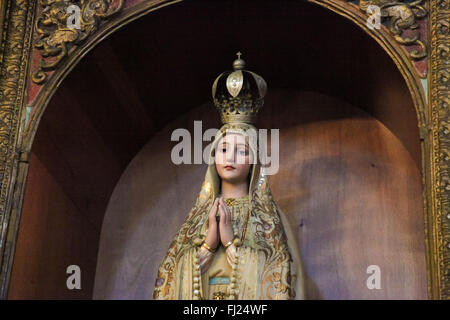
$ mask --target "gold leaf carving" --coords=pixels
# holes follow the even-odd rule
[[[2,37],[0,52],[0,179],[1,183],[0,194],[0,299],[6,296],[8,281],[12,266],[12,255],[14,251],[17,232],[16,216],[12,209],[14,196],[14,187],[17,179],[23,187],[24,183],[16,169],[21,150],[18,142],[21,133],[19,129],[21,109],[24,99],[26,73],[29,54],[29,45],[31,41],[31,30],[33,14],[35,6],[33,1],[24,0],[6,1]]]
[[[360,0],[358,5],[360,10],[366,13],[369,6],[372,5],[380,7],[381,22],[385,22],[395,41],[404,46],[418,45],[420,49],[418,50],[411,50],[409,53],[409,57],[413,60],[419,60],[425,58],[427,55],[427,47],[420,38],[420,30],[417,20],[428,16],[428,12],[424,5],[424,0],[418,0],[411,2],[387,0]],[[404,34],[407,30],[412,31],[413,36],[405,36]]]
[[[435,299],[450,299],[450,109],[450,86],[449,47],[450,39],[449,35],[450,7],[449,0],[430,0],[431,37],[430,42],[430,93],[431,119],[433,129],[431,159],[432,184],[431,191],[427,198],[431,203],[432,211],[429,230],[435,230],[427,235],[430,243],[428,250],[429,258],[429,293]]]

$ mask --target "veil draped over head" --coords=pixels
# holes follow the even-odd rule
[[[239,240],[234,242],[238,246],[240,261],[238,270],[237,293],[237,299],[304,299],[304,280],[299,252],[294,234],[291,230],[287,219],[273,199],[269,186],[268,179],[259,161],[253,161],[250,169],[249,198],[249,211],[243,225],[235,234]],[[256,129],[253,125],[245,123],[227,123],[219,129],[211,146],[207,171],[199,194],[194,205],[171,244],[167,253],[159,267],[153,297],[155,299],[194,299],[193,279],[199,275],[195,273],[195,257],[200,246],[206,237],[208,229],[208,214],[216,198],[220,192],[220,178],[215,167],[215,150],[218,143],[224,135],[232,133],[245,134]],[[252,159],[258,159],[258,140],[250,138],[248,142]],[[202,296],[202,286],[200,286],[200,296]]]

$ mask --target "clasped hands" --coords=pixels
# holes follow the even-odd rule
[[[222,197],[215,199],[213,206],[212,206],[208,216],[209,224],[207,235],[205,239],[205,243],[212,249],[215,250],[218,246],[220,241],[224,246],[228,243],[233,240],[234,236],[232,226],[231,213],[225,202]],[[218,209],[220,213],[220,219],[217,223],[216,217]]]

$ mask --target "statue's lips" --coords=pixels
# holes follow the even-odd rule
[[[236,169],[232,166],[225,166],[224,168],[227,170],[231,170]]]

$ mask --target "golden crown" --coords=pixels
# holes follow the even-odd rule
[[[220,114],[221,120],[223,124],[229,123],[242,122],[252,124],[256,123],[256,117],[259,110],[265,101],[263,100],[267,90],[267,85],[264,79],[255,73],[244,69],[245,67],[245,62],[241,57],[242,53],[237,53],[238,58],[233,63],[233,71],[226,71],[219,75],[213,83],[212,92],[214,103]]]

